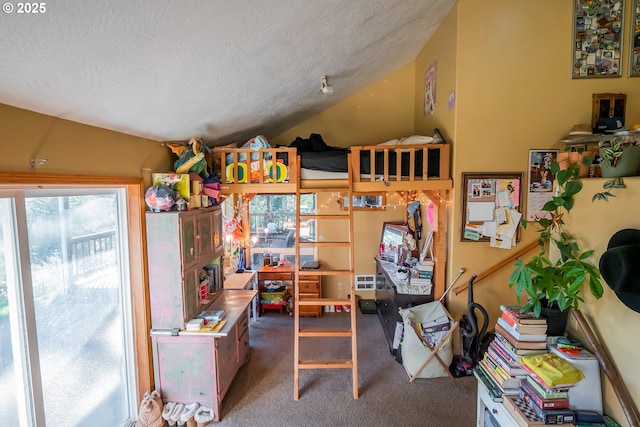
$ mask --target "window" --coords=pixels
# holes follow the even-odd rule
[[[270,253],[278,260],[282,258],[295,263],[296,221],[296,195],[257,195],[250,200],[249,207],[250,228],[251,240],[251,265],[253,270],[261,267],[264,252]],[[316,237],[315,220],[305,220],[300,223],[300,241],[314,241]],[[316,201],[315,194],[302,194],[300,203],[301,209],[301,214],[314,214],[316,209]],[[314,248],[301,248],[301,262],[314,259]]]
[[[0,416],[3,425],[121,426],[131,422],[137,408],[136,377],[134,350],[132,296],[129,265],[126,187],[100,188],[85,187],[58,189],[0,189]]]

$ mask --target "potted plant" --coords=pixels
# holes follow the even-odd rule
[[[558,162],[552,162],[551,171],[556,177],[557,185],[553,199],[547,202],[542,209],[547,215],[537,217],[534,223],[539,234],[538,242],[540,249],[539,253],[526,262],[521,259],[516,261],[514,270],[509,279],[509,287],[515,286],[518,302],[525,294],[528,300],[522,307],[522,311],[532,310],[535,315],[547,317],[549,335],[561,335],[564,331],[570,307],[578,308],[579,302],[584,302],[579,293],[588,282],[591,294],[597,299],[604,295],[598,267],[588,261],[594,250],[583,251],[574,237],[565,230],[563,217],[569,213],[574,205],[574,196],[582,190],[582,184],[579,177],[579,164],[571,163],[567,169],[561,170]],[[555,310],[562,316],[560,329],[553,330],[554,325],[549,318],[549,310]],[[551,244],[559,250],[559,258],[553,262],[547,254],[547,248]],[[525,229],[527,224],[524,219],[521,223]]]
[[[601,200],[608,201],[608,197],[615,197],[611,190],[615,189],[626,188],[623,177],[636,175],[640,164],[640,147],[636,138],[621,136],[608,140],[604,139],[598,142],[601,169],[603,177],[611,179],[604,182],[603,187],[605,191],[594,194],[592,201]]]

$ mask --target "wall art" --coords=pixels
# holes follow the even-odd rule
[[[588,78],[621,77],[624,11],[624,0],[574,0],[573,45],[573,56],[572,79]]]
[[[631,24],[630,26],[631,30],[630,42],[629,77],[640,77],[640,0],[634,0],[632,11]]]

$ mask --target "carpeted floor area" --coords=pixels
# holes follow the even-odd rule
[[[453,379],[448,378],[418,379],[413,383],[408,383],[409,377],[403,367],[390,353],[377,316],[359,314],[357,319],[359,379],[360,399],[353,400],[351,370],[308,370],[300,372],[300,400],[293,400],[293,317],[270,312],[256,321],[250,320],[251,357],[248,364],[241,368],[222,403],[221,421],[214,425],[225,426],[426,426],[434,427],[461,426],[474,426],[476,422],[476,379],[472,377]],[[350,338],[303,339],[301,350],[302,357],[325,358],[349,357],[350,353]],[[321,319],[301,318],[301,326],[319,322],[325,327],[348,326],[347,313],[325,313]]]

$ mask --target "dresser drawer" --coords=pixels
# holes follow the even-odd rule
[[[319,290],[320,286],[319,281],[305,280],[301,280],[299,283],[299,288],[300,292],[304,292],[317,293]]]
[[[259,273],[259,280],[293,280],[293,275],[290,273],[274,273],[270,272],[268,273]]]

